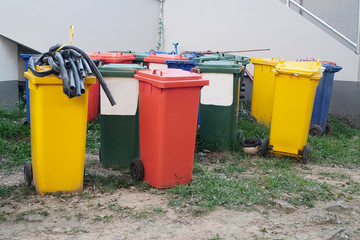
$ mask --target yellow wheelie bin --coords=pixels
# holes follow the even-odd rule
[[[267,126],[270,126],[272,114],[273,105],[273,101],[275,81],[275,72],[272,71],[280,61],[280,59],[273,58],[269,59],[265,58],[251,58],[250,61],[254,66],[254,75],[252,96],[251,107],[251,112],[252,116],[256,118],[257,122],[261,123]]]
[[[282,61],[274,68],[275,76],[275,82],[273,108],[270,133],[270,141],[264,140],[262,146],[263,153],[269,149],[270,153],[291,156],[301,158],[305,164],[308,160],[310,150],[307,144],[308,135],[312,112],[316,90],[319,80],[322,76],[322,69],[320,61],[314,62],[286,62]]]
[[[82,191],[83,185],[85,154],[87,123],[88,97],[88,90],[90,85],[96,83],[96,77],[86,77],[84,84],[86,92],[79,97],[69,98],[63,92],[63,85],[61,80],[52,74],[45,77],[37,77],[30,71],[24,73],[25,77],[29,79],[31,117],[31,143],[32,169],[33,181],[37,192],[40,194],[62,191],[63,192],[71,192]],[[49,70],[49,67],[39,67],[39,71]]]

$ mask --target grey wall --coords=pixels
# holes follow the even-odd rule
[[[18,62],[17,49],[17,45],[11,41],[1,36],[0,37],[0,106],[4,105],[8,107],[12,107],[16,104],[18,97],[18,89],[17,85],[18,75],[18,68],[17,66]]]
[[[347,119],[350,123],[360,128],[360,82],[336,81],[334,83],[331,101],[330,109],[330,113],[336,116]]]
[[[85,51],[98,51],[121,50],[144,51],[155,48],[158,38],[158,30],[159,4],[158,0],[108,0],[104,1],[92,0],[64,0],[60,1],[52,0],[13,0],[9,1],[0,1],[0,84],[4,82],[0,87],[0,104],[6,100],[11,107],[18,97],[17,90],[17,80],[24,81],[23,73],[26,65],[19,56],[21,49],[28,48],[40,52],[45,52],[52,46],[58,43],[66,44],[70,43],[69,26],[74,24],[75,30],[73,45],[81,48]],[[26,46],[18,49],[17,43]],[[5,59],[12,59],[5,64],[3,64]],[[16,82],[8,83],[9,79]]]
[[[1,11],[0,18],[0,34],[26,46],[42,52],[47,51],[49,47],[57,43],[69,44],[69,25],[75,25],[75,38],[73,44],[81,48],[86,51],[129,50],[144,51],[155,47],[158,35],[157,32],[157,27],[159,12],[159,2],[156,0],[108,0],[104,1],[92,0],[64,0],[60,1],[52,0],[35,0],[31,1],[23,0],[13,0],[9,1],[0,1],[0,7]]]
[[[280,58],[287,60],[293,60],[310,57],[333,61],[344,68],[335,75],[334,93],[332,100],[332,112],[345,117],[359,116],[360,112],[358,96],[359,92],[358,88],[353,88],[359,84],[359,56],[328,34],[296,12],[289,8],[280,1],[271,0],[207,0],[206,4],[201,0],[191,0],[173,1],[169,0],[164,2],[164,16],[165,38],[164,50],[173,50],[172,42],[179,42],[179,51],[190,50],[210,50],[217,51],[270,48],[270,51],[241,53],[237,55],[244,55],[249,57]],[[343,102],[343,95],[347,90],[348,100]],[[252,73],[254,68],[250,63],[247,68]],[[360,126],[360,118],[352,117]]]

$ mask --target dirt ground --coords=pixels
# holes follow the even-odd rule
[[[221,207],[200,216],[193,216],[186,210],[187,206],[177,208],[168,206],[169,195],[152,194],[151,190],[140,191],[133,187],[129,189],[119,189],[113,193],[95,194],[89,191],[90,187],[86,185],[81,196],[68,197],[48,195],[44,196],[34,195],[21,202],[11,201],[0,207],[0,213],[4,216],[12,216],[12,221],[0,221],[0,239],[111,239],[115,240],[126,239],[295,239],[299,240],[312,239],[360,239],[360,197],[344,200],[324,202],[316,202],[314,208],[293,206],[287,203],[280,203],[273,206],[258,206],[240,211],[229,210]],[[339,174],[346,174],[349,181],[360,182],[360,169],[350,169],[332,166],[326,167],[314,165],[309,163],[306,170],[299,168],[299,172],[306,178],[335,185],[340,183],[330,177],[318,175],[319,172],[333,172]],[[0,171],[0,185],[23,185],[23,175],[21,171],[6,177]],[[99,172],[108,170],[103,170],[97,165],[93,165],[90,170]]]

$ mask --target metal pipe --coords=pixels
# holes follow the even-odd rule
[[[295,6],[299,8],[313,18],[317,21],[324,25],[326,27],[333,32],[342,38],[354,47],[357,48],[358,45],[357,44],[353,42],[345,36],[335,29],[325,22],[308,10],[296,2],[292,0],[287,0],[288,6],[290,6],[290,3],[295,5]]]

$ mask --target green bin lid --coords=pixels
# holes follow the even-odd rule
[[[138,69],[147,69],[147,67],[146,66],[142,66],[138,64],[118,64],[115,63],[111,64],[107,64],[100,67],[99,66],[99,70],[103,77],[133,77]]]
[[[239,73],[242,69],[243,71],[244,67],[242,64],[235,61],[206,61],[204,62],[200,62],[198,66],[197,65],[197,69],[200,69],[200,72],[205,73],[203,72],[212,73]]]
[[[232,60],[236,60],[240,62],[244,65],[246,65],[250,63],[249,60],[249,58],[244,56],[239,56],[227,53],[215,53],[215,54],[203,56],[196,58],[193,59],[193,61],[215,61]]]
[[[131,50],[123,51],[119,51],[116,50],[112,51],[108,51],[111,52],[115,52],[130,53],[135,55],[135,60],[138,61],[144,61],[144,58],[149,57],[149,53],[148,53],[132,52]]]

